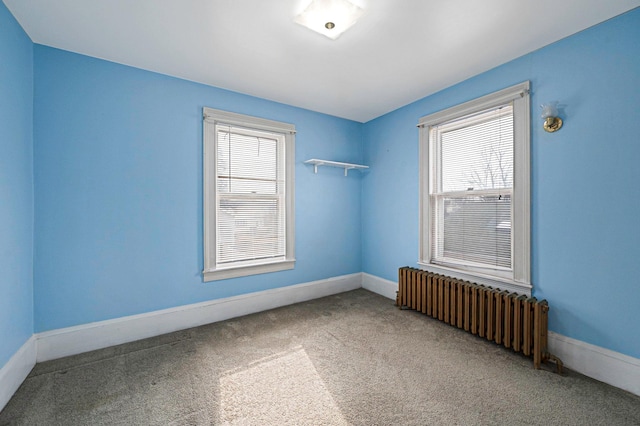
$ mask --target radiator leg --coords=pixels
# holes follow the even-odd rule
[[[563,363],[561,359],[547,352],[544,356],[544,360],[545,362],[549,361],[553,361],[556,365],[556,373],[560,375],[564,374],[563,373]]]

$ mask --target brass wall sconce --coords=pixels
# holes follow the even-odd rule
[[[555,132],[561,128],[563,124],[563,120],[558,117],[557,101],[553,101],[541,105],[542,111],[541,116],[544,120],[543,127],[545,131],[550,132]]]

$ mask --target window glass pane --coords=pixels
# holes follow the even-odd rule
[[[285,220],[281,198],[222,197],[219,201],[217,236],[217,258],[219,264],[237,261],[243,261],[274,258],[285,256],[285,246],[284,242]]]
[[[220,125],[217,132],[218,141],[217,158],[217,183],[218,191],[225,193],[241,193],[274,194],[281,192],[283,187],[283,181],[278,179],[278,140],[274,138],[253,136],[233,131]]]
[[[442,191],[446,192],[503,188],[511,188],[513,184],[513,116],[511,104],[497,109],[444,125],[436,129],[441,151],[441,163]]]
[[[469,264],[479,264],[511,269],[511,194],[504,195],[449,197],[435,197],[434,221],[435,225],[432,251],[436,254],[436,260],[445,261],[459,261]]]

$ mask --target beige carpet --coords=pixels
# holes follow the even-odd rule
[[[562,377],[548,370],[534,370],[530,359],[412,311],[399,311],[389,300],[361,289],[335,296],[37,365],[31,374],[0,415],[0,425],[333,425],[489,425],[640,425],[640,398],[570,371]]]
[[[295,347],[289,351],[264,358],[236,370],[224,373],[220,378],[220,421],[225,424],[243,424],[251,420],[261,424],[286,425],[296,425],[306,421],[312,424],[329,424],[344,425],[348,424],[307,354],[302,347]]]

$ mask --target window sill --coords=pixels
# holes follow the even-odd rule
[[[280,271],[293,269],[295,265],[295,259],[291,260],[287,260],[271,263],[237,267],[222,269],[212,269],[203,271],[203,280],[206,282],[253,275]]]
[[[467,271],[463,271],[456,269],[443,266],[420,262],[417,263],[422,267],[422,269],[432,272],[453,277],[454,278],[465,280],[481,285],[490,286],[495,289],[505,290],[516,293],[531,296],[532,285],[527,283],[519,282],[509,279],[491,276]]]

